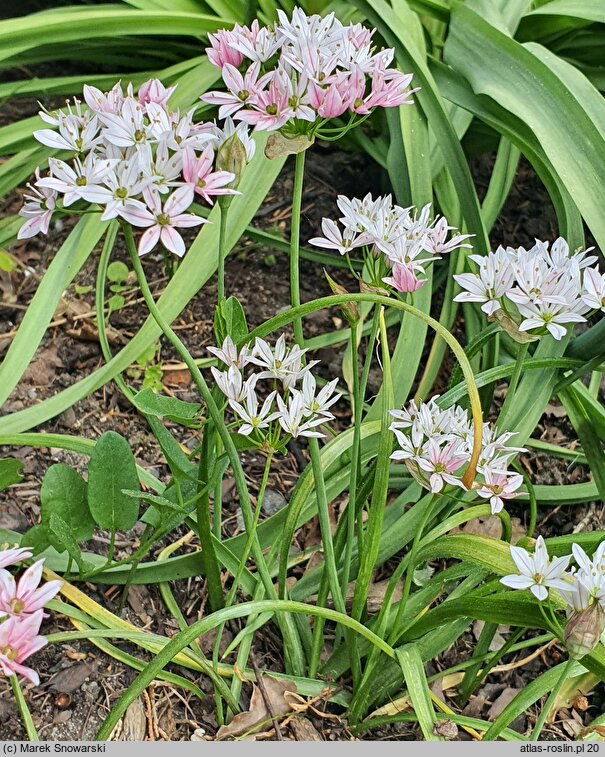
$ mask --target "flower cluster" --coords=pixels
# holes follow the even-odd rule
[[[390,195],[373,199],[369,193],[362,199],[350,199],[342,195],[338,197],[337,204],[343,215],[339,219],[342,229],[335,220],[327,218],[322,219],[322,230],[324,237],[315,237],[308,242],[316,246],[337,251],[343,255],[358,247],[369,251],[367,262],[375,285],[384,282],[399,292],[415,292],[426,282],[420,276],[424,275],[427,264],[460,247],[471,247],[466,241],[470,235],[448,234],[454,228],[449,226],[446,218],[442,217],[430,221],[431,206],[427,205],[418,213],[412,208],[403,208],[393,203]]]
[[[572,543],[572,554],[550,559],[544,539],[540,536],[537,540],[533,554],[518,546],[511,546],[511,556],[519,572],[502,577],[501,582],[508,587],[521,590],[529,589],[539,601],[547,600],[550,588],[555,590],[565,603],[568,619],[564,639],[573,656],[580,657],[593,649],[605,628],[605,542],[601,542],[591,559],[580,545]],[[568,570],[572,557],[577,565]]]
[[[335,417],[328,409],[342,396],[335,393],[337,378],[318,391],[316,381],[310,370],[319,361],[311,361],[305,365],[303,359],[306,351],[297,346],[288,347],[282,334],[273,348],[264,340],[257,338],[252,347],[244,347],[239,353],[231,338],[227,337],[221,348],[207,348],[227,366],[227,371],[219,371],[216,367],[211,369],[217,384],[225,396],[236,418],[237,433],[250,438],[258,447],[268,443],[272,448],[281,447],[292,437],[323,437],[318,427]],[[272,389],[262,402],[257,395],[258,381],[268,380]],[[244,370],[253,366],[252,372]]]
[[[50,157],[48,176],[41,177],[38,170],[20,214],[27,219],[19,231],[19,238],[29,238],[40,232],[47,232],[60,195],[64,209],[81,200],[103,207],[101,220],[120,218],[133,226],[145,229],[138,246],[140,256],[149,252],[159,243],[179,257],[185,253],[185,244],[177,229],[197,226],[207,221],[188,211],[196,195],[211,204],[213,197],[237,193],[229,185],[237,178],[231,171],[217,170],[221,147],[237,138],[245,149],[248,161],[254,153],[254,142],[250,139],[245,124],[235,125],[229,120],[222,129],[211,123],[197,123],[193,120],[195,108],[183,114],[168,107],[168,101],[175,87],[165,88],[160,81],[153,79],[142,85],[136,97],[131,84],[124,90],[119,82],[107,94],[92,86],[85,86],[83,94],[87,108],[77,98],[66,110],[53,113],[40,112],[40,117],[52,127],[33,132],[36,139],[46,146],[75,154],[71,162]]]
[[[537,337],[548,332],[558,341],[567,333],[566,324],[585,321],[587,313],[592,310],[605,310],[605,279],[596,268],[590,268],[597,260],[597,256],[586,256],[589,250],[570,252],[567,242],[561,237],[551,245],[538,239],[532,249],[500,247],[484,256],[471,254],[469,258],[477,265],[477,272],[460,274],[453,276],[463,290],[454,301],[482,303],[481,308],[489,317],[500,320],[506,317],[520,331]]]
[[[256,20],[248,27],[237,25],[231,30],[223,30],[209,37],[212,46],[206,50],[209,60],[220,69],[227,92],[215,91],[202,96],[204,102],[219,106],[219,118],[230,116],[260,130],[277,130],[296,125],[296,131],[304,133],[321,125],[325,120],[335,118],[349,112],[351,117],[368,115],[375,107],[392,107],[412,103],[409,87],[412,76],[389,67],[395,54],[391,48],[376,51],[372,43],[373,32],[358,24],[343,25],[332,12],[323,18],[318,15],[307,16],[301,8],[295,8],[290,20],[282,10],[278,10],[278,21],[272,26],[262,28]]]
[[[405,409],[390,411],[395,420],[390,426],[400,447],[390,455],[393,460],[403,460],[413,477],[420,485],[434,493],[440,493],[447,483],[465,489],[461,479],[470,461],[473,447],[473,431],[467,410],[456,405],[444,410],[437,405],[436,399],[432,398],[426,403],[417,404],[412,400]],[[482,480],[474,484],[473,491],[480,497],[489,501],[493,514],[502,510],[505,500],[516,497],[522,484],[522,476],[507,469],[509,460],[524,449],[506,446],[513,433],[498,434],[489,423],[484,423],[482,445],[477,470]]]
[[[22,664],[27,658],[47,644],[45,637],[38,633],[44,616],[43,608],[60,590],[62,582],[56,580],[47,582],[41,586],[43,560],[38,561],[26,569],[17,581],[6,568],[32,557],[31,551],[25,548],[0,549],[0,668],[7,676],[19,674],[37,685],[40,681],[37,672]]]

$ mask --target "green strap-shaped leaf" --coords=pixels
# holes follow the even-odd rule
[[[603,218],[600,194],[605,183],[605,140],[583,106],[575,90],[570,90],[561,76],[527,48],[492,26],[462,3],[458,2],[453,6],[450,29],[444,50],[444,60],[467,78],[475,93],[486,95],[518,117],[531,128],[559,175],[563,180],[596,239],[605,247],[605,222]]]
[[[407,644],[396,650],[397,658],[402,670],[409,695],[425,740],[430,741],[443,741],[443,738],[435,734],[434,727],[436,723],[435,712],[431,700],[431,694],[428,685],[421,656],[416,645],[412,644]]]
[[[19,18],[0,21],[0,61],[40,46],[106,37],[112,38],[128,35],[186,36],[198,37],[206,33],[215,31],[229,24],[228,20],[196,13],[151,10],[141,11],[108,5],[76,9],[68,8],[33,14]]]
[[[20,379],[33,357],[54,314],[63,293],[84,264],[106,227],[95,214],[81,219],[54,257],[25,314],[18,330],[0,366],[0,406],[4,403]]]

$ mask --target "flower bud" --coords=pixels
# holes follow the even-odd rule
[[[351,326],[355,326],[359,322],[360,316],[358,307],[356,302],[345,302],[340,306],[344,317]],[[324,274],[333,293],[337,295],[349,294],[345,288],[330,277],[324,269]]]
[[[600,604],[596,601],[584,610],[571,616],[567,624],[564,635],[564,642],[572,658],[580,659],[593,650],[596,646],[605,627],[605,613]]]
[[[240,182],[243,170],[247,163],[247,156],[245,147],[237,133],[234,133],[219,147],[216,154],[215,165],[217,171],[226,171],[234,174],[235,178],[227,186],[231,189],[237,189]],[[227,208],[230,204],[234,195],[222,195],[218,197],[218,201],[222,208]]]

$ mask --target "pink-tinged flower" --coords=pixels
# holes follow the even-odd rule
[[[255,19],[249,28],[248,27],[236,25],[233,30],[231,40],[232,47],[251,60],[263,63],[273,56],[281,46],[281,41],[273,28],[265,27],[260,27],[258,20]]]
[[[397,292],[408,293],[415,292],[424,285],[427,281],[419,279],[416,275],[414,270],[407,266],[395,263],[392,270],[392,276],[381,279],[394,288]]]
[[[62,582],[57,580],[49,581],[40,587],[44,560],[39,560],[24,571],[17,582],[10,573],[0,570],[0,618],[4,615],[22,617],[36,612],[44,607],[60,590]]]
[[[250,351],[249,347],[244,346],[239,353],[235,344],[229,335],[224,340],[221,348],[211,346],[207,347],[207,351],[222,361],[228,367],[235,367],[241,370],[247,364]]]
[[[446,217],[441,217],[435,224],[435,226],[429,231],[428,238],[426,242],[426,249],[433,254],[440,255],[449,253],[460,247],[472,248],[471,244],[464,241],[474,236],[469,234],[459,234],[452,236],[449,240],[447,239],[448,231],[456,228],[449,226]]]
[[[509,475],[503,472],[486,469],[484,473],[485,482],[480,484],[476,492],[480,497],[489,500],[491,508],[492,514],[496,514],[502,510],[504,505],[504,500],[512,499],[518,496],[518,491],[523,482],[522,476],[517,474]]]
[[[260,71],[260,62],[254,62],[243,76],[237,68],[227,63],[222,67],[222,77],[229,92],[217,91],[210,92],[201,96],[202,101],[210,104],[219,106],[219,118],[223,119],[232,115],[245,106],[250,101],[254,101],[259,89],[258,79]]]
[[[166,88],[160,80],[156,79],[151,79],[141,85],[138,92],[138,99],[140,104],[145,106],[152,102],[166,108],[168,100],[177,87],[175,86]]]
[[[83,90],[84,99],[91,110],[100,113],[108,113],[115,114],[119,113],[124,100],[124,92],[119,81],[108,93],[104,93],[96,87],[89,85],[84,85]]]
[[[38,633],[44,614],[41,609],[23,619],[12,617],[0,624],[0,667],[7,676],[19,674],[30,681],[35,685],[39,685],[39,677],[36,671],[23,665],[24,661],[47,644],[47,640]]]
[[[369,234],[364,233],[360,234],[356,230],[346,226],[342,231],[334,220],[326,218],[322,218],[322,231],[325,236],[313,238],[309,240],[309,244],[327,249],[332,249],[337,251],[342,255],[349,252],[353,249],[370,243],[372,240]]]
[[[449,443],[442,447],[433,439],[429,439],[423,450],[423,455],[417,458],[417,465],[428,475],[430,492],[439,493],[447,483],[465,488],[460,479],[453,474],[468,462],[468,455],[460,453],[460,447],[458,443]]]
[[[81,198],[89,202],[96,202],[96,192],[99,188],[99,184],[116,165],[120,161],[116,159],[102,160],[97,159],[95,152],[90,152],[83,161],[74,159],[73,167],[63,161],[53,158],[49,158],[50,175],[37,181],[37,186],[51,189],[63,194],[63,206],[67,207]]]
[[[198,158],[192,149],[186,148],[183,152],[183,180],[192,187],[194,191],[210,204],[213,204],[212,196],[241,194],[238,191],[227,187],[235,178],[235,174],[227,171],[213,171],[214,159],[214,154],[211,146],[207,146]]]
[[[328,119],[339,117],[346,111],[349,106],[348,99],[343,91],[343,87],[336,81],[330,83],[326,85],[322,85],[310,80],[309,85],[308,98],[309,104],[317,113],[321,118]]]
[[[238,68],[243,61],[244,55],[233,46],[237,38],[237,34],[234,28],[234,31],[225,30],[221,30],[214,34],[208,34],[211,47],[205,49],[209,61],[218,68],[221,68],[227,64]]]
[[[145,144],[149,138],[149,129],[145,122],[145,112],[143,106],[132,97],[128,97],[124,101],[118,114],[105,112],[98,115],[104,124],[103,136],[106,141],[120,148],[139,147]]]
[[[11,548],[9,549],[0,550],[0,569],[16,564],[32,557],[32,552],[30,548]]]
[[[280,129],[292,116],[291,107],[289,103],[289,90],[285,87],[281,76],[276,71],[266,75],[259,80],[259,87],[269,83],[269,88],[257,91],[252,102],[250,103],[251,109],[239,110],[233,117],[261,130],[270,131]]]
[[[411,96],[418,88],[410,90],[409,85],[412,79],[412,74],[404,74],[395,69],[385,69],[378,65],[372,74],[370,93],[364,98],[363,102],[352,109],[359,114],[367,114],[375,107],[397,107],[401,105],[410,105],[414,102]]]
[[[80,116],[59,112],[57,119],[58,133],[51,129],[44,129],[33,132],[33,136],[44,145],[56,149],[81,153],[90,151],[102,141],[99,131],[100,124],[96,115],[90,115]]]
[[[30,238],[41,232],[47,234],[55,207],[58,195],[57,191],[49,188],[33,186],[28,184],[31,193],[23,195],[27,201],[19,211],[19,215],[27,219],[18,232],[18,239],[25,239]],[[41,180],[38,167],[35,173],[37,181]]]
[[[190,184],[179,188],[170,195],[163,204],[159,192],[153,188],[146,187],[143,194],[148,207],[143,209],[127,205],[121,210],[120,215],[127,221],[135,226],[146,228],[139,242],[138,253],[141,256],[150,252],[160,240],[166,249],[180,257],[184,255],[186,249],[184,241],[176,229],[196,226],[207,222],[206,219],[184,212],[191,204],[193,200],[193,190]]]

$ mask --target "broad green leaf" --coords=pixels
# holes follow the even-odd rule
[[[50,529],[51,515],[58,514],[68,526],[75,541],[80,542],[88,540],[93,534],[95,523],[89,510],[87,498],[87,484],[79,474],[67,465],[55,464],[48,469],[44,477],[40,491],[41,509],[41,522],[49,531],[51,544],[58,550],[62,551],[60,543],[53,539],[53,533]]]
[[[110,263],[107,269],[107,279],[112,282],[121,283],[127,279],[129,274],[129,268],[124,262],[116,260]]]
[[[195,427],[199,426],[199,417],[201,405],[197,403],[186,402],[174,397],[170,397],[158,394],[149,389],[143,389],[134,396],[133,401],[136,407],[144,414],[167,419],[188,427]]]
[[[593,0],[551,0],[525,15],[519,29],[519,37],[523,40],[547,37],[567,31],[577,29],[593,22],[605,23],[605,9],[602,4]]]
[[[1,491],[23,480],[22,470],[24,465],[22,461],[12,458],[6,458],[4,459],[0,459],[0,491]]]
[[[244,310],[238,298],[231,296],[219,303],[216,309],[214,321],[214,328],[216,343],[220,348],[228,335],[232,340],[235,344],[244,340],[248,333],[248,328]]]
[[[52,512],[50,518],[48,532],[51,543],[58,544],[63,548],[58,551],[67,551],[70,558],[75,561],[81,573],[92,567],[82,557],[80,548],[74,538],[70,527],[58,513]]]
[[[32,527],[24,533],[19,543],[23,547],[30,547],[35,555],[42,553],[50,547],[51,541],[48,527],[40,524]],[[66,550],[61,546],[61,552]]]
[[[134,490],[139,487],[135,459],[127,441],[117,433],[108,430],[97,442],[91,454],[88,469],[88,503],[92,516],[99,527],[113,532],[119,529],[128,530],[132,528],[137,520],[139,508],[138,501],[122,493],[122,489]]]

